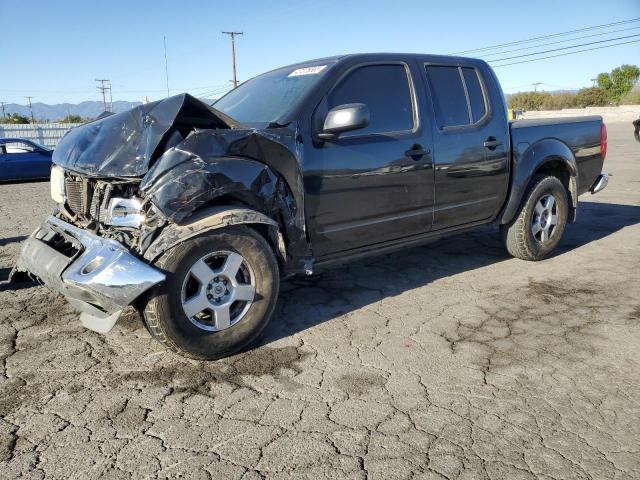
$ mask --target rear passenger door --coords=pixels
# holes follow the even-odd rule
[[[435,111],[436,124],[434,129],[435,203],[433,230],[440,229],[487,220],[496,215],[502,206],[508,186],[508,130],[505,113],[498,108],[501,103],[490,98],[488,84],[494,78],[484,78],[479,69],[470,64],[427,64],[424,68]]]

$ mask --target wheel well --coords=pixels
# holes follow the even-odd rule
[[[533,174],[543,174],[555,176],[559,178],[567,190],[567,192],[570,196],[569,186],[570,172],[568,168],[565,163],[558,159],[554,159],[546,162],[537,169]]]
[[[266,210],[257,197],[247,193],[239,191],[240,195],[230,194],[219,196],[207,203],[202,205],[192,212],[191,216],[205,209],[213,207],[224,206],[240,207],[252,209],[267,216]],[[282,269],[286,261],[286,251],[283,251],[287,238],[283,238],[284,245],[279,245],[278,234],[283,235],[282,228],[282,221],[278,218],[273,218],[280,226],[280,232],[273,226],[262,223],[249,223],[243,224],[258,233],[267,241],[274,251],[280,268]]]
[[[572,192],[572,189],[575,188],[575,182],[573,182],[573,187],[571,180],[571,171],[564,161],[557,159],[550,159],[536,169],[534,175],[540,174],[554,176],[560,180],[564,186],[566,191],[570,206],[569,221],[574,221],[577,205],[575,201],[577,192]]]

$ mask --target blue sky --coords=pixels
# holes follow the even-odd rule
[[[633,18],[640,17],[640,0],[490,1],[359,1],[337,0],[263,1],[216,1],[112,0],[100,3],[91,1],[0,0],[0,15],[4,42],[0,54],[0,101],[25,103],[24,95],[34,95],[34,102],[57,103],[101,99],[94,78],[110,78],[115,100],[141,100],[145,94],[152,100],[166,96],[164,69],[163,34],[167,36],[170,89],[172,93],[188,91],[196,95],[224,89],[231,77],[230,41],[220,30],[245,31],[237,42],[238,76],[242,80],[276,67],[303,60],[342,53],[380,51],[448,53]],[[623,63],[640,64],[640,42],[596,51],[495,69],[507,93],[526,90],[532,82],[544,82],[543,89],[576,88],[591,85],[590,79]],[[637,28],[610,36],[640,34],[640,22],[615,28]],[[596,41],[607,37],[595,37],[574,42]]]

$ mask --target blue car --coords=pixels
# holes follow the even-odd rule
[[[53,151],[30,140],[17,138],[0,138],[0,181],[19,180],[49,178],[52,162],[52,155]]]

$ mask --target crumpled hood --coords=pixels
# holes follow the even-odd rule
[[[189,94],[182,94],[136,107],[128,111],[112,115],[72,129],[63,138],[58,144],[53,153],[53,163],[70,170],[90,176],[101,177],[140,177],[147,173],[154,161],[168,148],[184,139],[194,127],[209,129],[227,129],[238,126],[234,121]]]

